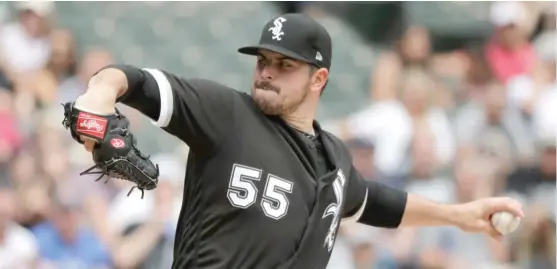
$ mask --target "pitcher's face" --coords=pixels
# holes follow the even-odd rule
[[[295,110],[304,102],[310,90],[310,86],[312,74],[311,66],[306,63],[292,59],[278,53],[262,50],[259,56],[257,56],[257,65],[253,76],[252,97],[260,109],[267,115],[279,115],[286,114]]]

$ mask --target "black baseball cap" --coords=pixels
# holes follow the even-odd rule
[[[297,13],[290,13],[275,17],[264,25],[258,45],[249,46],[238,49],[238,52],[250,55],[259,55],[261,49],[269,50],[306,63],[314,65],[320,68],[330,68],[332,56],[332,43],[330,35],[323,26],[313,19],[306,15]]]

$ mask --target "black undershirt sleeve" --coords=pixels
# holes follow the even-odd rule
[[[407,199],[407,193],[387,186],[377,182],[364,180],[356,170],[352,167],[352,172],[350,176],[348,184],[347,203],[345,207],[345,212],[344,217],[360,223],[376,227],[389,228],[395,228],[400,225],[405,210]]]
[[[401,191],[373,181],[366,181],[366,188],[368,192],[365,202],[362,214],[358,221],[360,223],[376,227],[391,228],[396,228],[400,225],[405,210],[407,199],[407,193]]]

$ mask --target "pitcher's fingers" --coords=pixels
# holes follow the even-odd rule
[[[95,144],[95,141],[89,140],[85,140],[84,145],[85,148],[88,152],[92,152],[94,148]]]
[[[497,233],[491,233],[489,234],[491,238],[495,240],[500,242],[503,241],[503,236],[501,234]]]
[[[493,228],[489,229],[488,228],[487,232],[491,238],[495,239],[495,240],[499,241],[503,240],[503,235]]]
[[[490,237],[498,241],[500,241],[503,239],[503,235],[501,234],[492,226],[491,221],[486,221],[482,223],[482,227],[481,227],[484,233],[488,234]]]
[[[506,197],[502,197],[504,198],[496,198],[493,200],[494,202],[492,209],[493,212],[502,211],[507,211],[511,212],[514,216],[520,217],[524,217],[524,212],[522,208],[522,205],[516,200]]]

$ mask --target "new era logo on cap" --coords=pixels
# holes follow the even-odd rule
[[[321,61],[323,60],[322,56],[319,51],[318,51],[315,58],[316,60]]]
[[[311,64],[321,68],[330,68],[332,55],[332,41],[326,29],[316,21],[307,15],[296,13],[282,15],[274,18],[267,22],[262,31],[258,45],[244,47],[237,50],[241,53],[252,55],[258,55],[261,50],[267,50],[275,52],[291,58]]]

